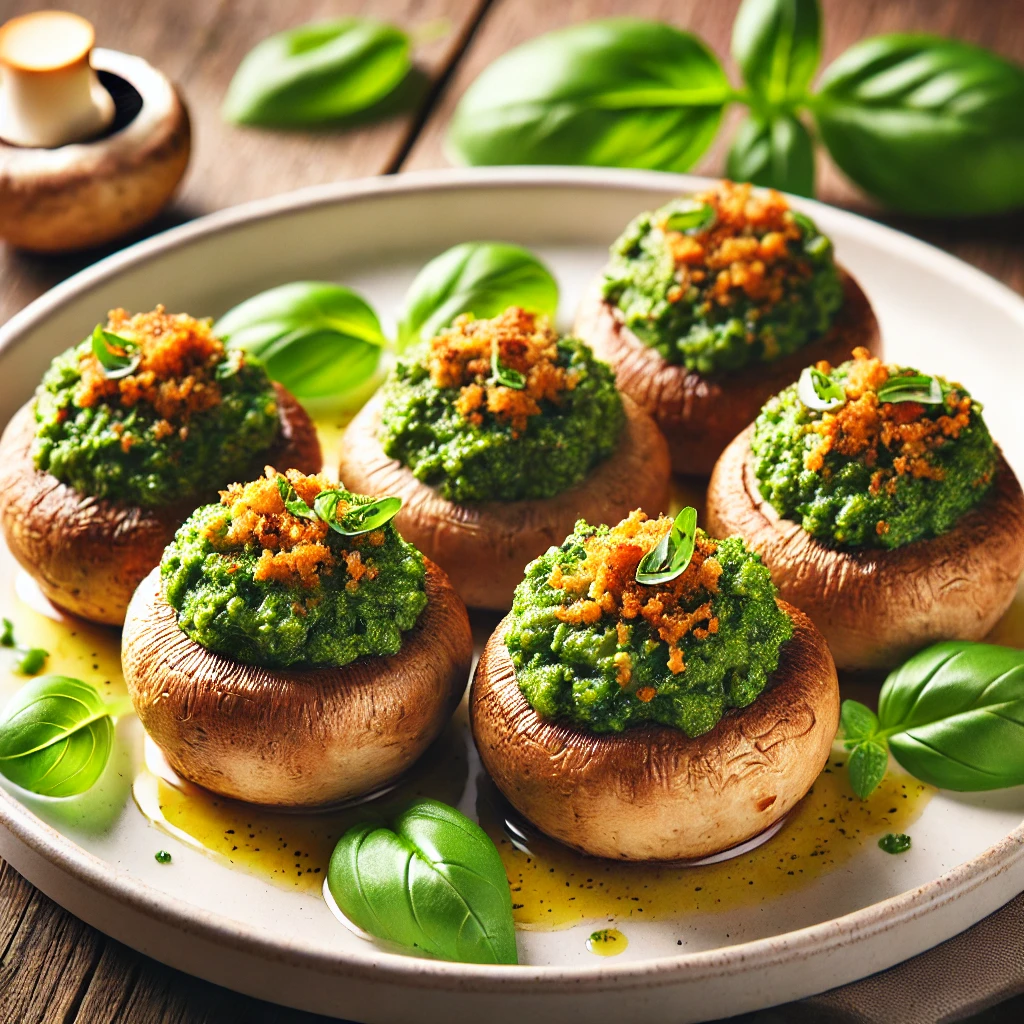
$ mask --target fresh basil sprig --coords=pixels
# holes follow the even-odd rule
[[[339,909],[353,924],[372,935],[446,960],[491,964],[514,964],[518,962],[509,885],[499,853],[483,829],[456,810],[435,800],[417,800],[389,825],[371,821],[351,828],[338,842],[329,864],[327,885]]]
[[[804,406],[815,411],[832,411],[845,405],[847,400],[845,389],[842,385],[832,380],[830,376],[813,366],[808,366],[802,371],[797,386],[797,395]]]
[[[636,582],[646,585],[656,585],[672,581],[683,573],[691,561],[695,547],[697,522],[697,513],[695,508],[687,506],[678,513],[670,530],[654,548],[647,552],[639,562],[635,575]]]
[[[100,364],[103,375],[109,379],[120,379],[133,373],[141,361],[141,353],[137,344],[131,340],[105,330],[101,324],[97,324],[91,336],[91,351]]]
[[[734,23],[732,52],[746,83],[742,92],[731,89],[716,57],[697,39],[660,22],[620,19],[590,22],[541,36],[500,56],[469,86],[453,117],[447,140],[452,155],[469,164],[577,164],[687,171],[713,141],[726,106],[737,101],[750,108],[733,141],[726,168],[731,177],[810,196],[814,180],[814,142],[805,120],[814,118],[818,136],[842,170],[859,186],[898,211],[943,216],[989,213],[1024,205],[1024,69],[977,46],[933,36],[900,34],[878,36],[856,44],[825,70],[817,92],[811,87],[821,56],[821,14],[818,0],[743,0]]]
[[[353,395],[375,375],[386,340],[375,312],[361,296],[345,287],[331,283],[305,281],[282,285],[257,294],[231,309],[214,324],[213,330],[230,348],[239,349],[264,361],[268,374],[301,399],[328,398],[343,402]]]
[[[921,404],[942,404],[944,400],[942,389],[938,379],[932,376],[915,374],[915,375],[892,376],[879,387],[876,392],[879,402],[892,404],[906,402],[915,402]]]
[[[0,773],[17,785],[34,793],[54,797],[74,796],[92,788],[107,765],[113,741],[113,719],[129,712],[131,708],[130,700],[107,704],[90,684],[66,676],[50,675],[29,681],[17,692],[5,711],[0,726]]]
[[[383,99],[405,78],[410,68],[409,37],[397,28],[371,20],[350,18],[306,24],[274,35],[260,43],[244,57],[231,82],[223,106],[223,117],[236,123],[285,126],[314,124],[339,119],[363,110]]]
[[[342,492],[334,490],[320,492],[315,500],[314,507],[316,514],[334,531],[345,536],[357,536],[379,529],[395,518],[403,503],[401,498],[390,496],[379,498],[369,502],[350,504],[339,519],[336,515],[338,503],[345,497]]]
[[[397,347],[401,350],[416,342],[432,338],[461,314],[470,313],[479,318],[490,318],[515,305],[533,313],[553,315],[557,308],[559,296],[558,285],[549,269],[535,254],[519,246],[495,242],[468,242],[454,246],[428,262],[417,275],[406,294],[398,325]]]
[[[912,776],[938,787],[959,791],[993,790],[1024,784],[1024,651],[993,645],[963,641],[939,642],[917,654],[889,675],[880,693],[878,715],[856,701],[844,700],[841,715],[845,746],[851,751],[849,767],[851,785],[859,796],[866,798],[884,777],[889,751]]]

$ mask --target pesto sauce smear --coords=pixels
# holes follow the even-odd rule
[[[697,529],[694,556],[679,578],[653,587],[635,583],[637,563],[672,526],[668,518],[649,520],[637,510],[615,527],[591,526],[581,520],[563,544],[530,563],[515,595],[505,640],[522,692],[539,716],[599,733],[617,732],[649,722],[672,726],[693,737],[711,730],[729,708],[747,707],[763,692],[777,666],[781,647],[792,635],[792,622],[776,603],[777,590],[760,558],[735,537],[715,542]]]
[[[310,666],[343,666],[362,656],[392,656],[401,650],[402,634],[412,629],[427,604],[423,555],[399,535],[391,521],[366,535],[341,536],[319,518],[305,519],[287,511],[277,485],[278,474],[269,468],[266,478],[222,491],[222,502],[198,508],[180,528],[162,558],[160,571],[164,596],[177,613],[178,625],[189,637],[207,649],[245,663],[267,667]],[[285,478],[311,509],[320,491],[338,489],[328,479],[288,470]],[[343,491],[338,517],[347,505],[373,500]]]
[[[208,322],[166,313],[161,308],[129,318],[122,309],[112,311],[107,329],[139,346],[140,363],[134,372],[116,379],[106,378],[88,340],[54,358],[35,394],[34,409],[37,425],[33,456],[36,467],[86,495],[151,507],[165,505],[187,495],[214,491],[242,466],[249,465],[276,440],[280,429],[276,393],[262,365],[239,352],[225,353],[221,342],[212,336]]]
[[[615,449],[626,418],[612,371],[577,338],[559,338],[545,319],[513,307],[491,321],[460,317],[413,358],[400,360],[384,386],[385,399],[379,436],[384,452],[410,468],[415,476],[451,501],[515,500],[547,498],[574,486]],[[522,388],[506,386],[507,370],[522,378]]]
[[[906,401],[889,403],[879,400],[877,389],[893,377],[916,375],[916,371],[884,364],[858,348],[853,359],[833,369],[822,363],[817,366],[846,392],[846,404],[832,411],[817,411],[804,405],[795,384],[768,401],[757,418],[751,444],[752,464],[762,496],[784,517],[798,521],[814,538],[843,546],[893,548],[946,533],[988,493],[997,465],[997,450],[981,414],[981,408],[960,385],[935,377],[943,400],[935,405]]]
[[[625,326],[668,361],[705,374],[735,371],[791,353],[828,332],[842,303],[843,292],[830,240],[819,232],[810,218],[792,211],[777,191],[753,192],[750,186],[723,182],[716,188],[637,216],[613,245],[602,288],[604,298],[618,308]]]

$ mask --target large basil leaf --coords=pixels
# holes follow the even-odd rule
[[[410,71],[409,37],[393,26],[356,18],[310,23],[269,37],[248,53],[232,78],[223,106],[223,117],[237,123],[286,126],[311,124],[338,119],[365,109],[388,95]]]
[[[879,696],[879,722],[896,760],[917,778],[943,788],[964,791],[988,790],[1024,784],[1024,651],[993,645],[960,641],[935,644],[916,655],[888,677]]]
[[[575,164],[634,167],[681,171],[690,168],[713,140],[724,108],[734,94],[716,57],[696,38],[663,23],[627,18],[588,22],[544,35],[516,48],[496,60],[472,83],[457,107],[447,139],[454,156],[470,164]]]
[[[299,398],[345,398],[374,376],[385,339],[375,312],[364,299],[346,287],[324,282],[294,282],[265,291],[239,304],[218,320],[212,330],[231,347],[241,349],[265,362],[269,375]]]
[[[491,242],[468,242],[454,246],[427,263],[415,278],[406,295],[398,327],[398,347],[403,348],[416,341],[429,339],[451,323],[458,315],[468,312],[479,318],[494,317],[511,305],[518,305],[531,312],[551,315],[556,311],[559,297],[558,285],[549,269],[530,251],[515,245]]]
[[[845,52],[827,69],[812,107],[823,139],[836,163],[855,183],[892,206],[909,213],[945,215],[985,214],[1023,204],[1024,194],[1024,70],[983,49],[962,42],[925,35],[894,34],[865,40]]]
[[[476,963],[516,964],[517,958],[510,889],[499,853],[482,829],[456,810],[436,800],[418,800],[396,818],[391,827],[373,821],[352,827],[339,841],[329,864],[328,887],[341,912],[358,927],[377,937],[448,960]]]
[[[745,81],[754,94],[754,104],[776,108],[801,102],[817,68],[821,53],[821,20],[818,0],[744,0],[734,21],[731,50]]]
[[[734,180],[745,181],[799,195],[812,196],[814,188],[814,144],[807,130],[796,116],[789,114],[776,114],[769,120],[752,113],[739,127],[727,158],[727,175]]]
[[[127,712],[129,704],[106,704],[93,686],[71,677],[49,675],[32,680],[19,690],[6,709],[0,725],[0,772],[14,783],[31,792],[52,797],[66,797],[83,793],[95,784],[107,764],[113,740],[112,717]]]

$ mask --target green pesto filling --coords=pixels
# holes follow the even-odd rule
[[[710,597],[713,613],[719,620],[718,631],[699,640],[689,633],[680,643],[686,670],[674,675],[668,668],[669,647],[642,617],[628,620],[605,614],[594,625],[571,625],[561,621],[555,613],[568,599],[565,591],[554,588],[547,581],[556,564],[569,573],[584,556],[583,541],[590,535],[608,533],[608,527],[592,527],[581,520],[565,542],[532,562],[516,591],[505,640],[522,692],[538,715],[597,733],[620,732],[632,726],[655,723],[674,727],[693,737],[710,731],[728,709],[749,706],[763,692],[778,664],[780,648],[792,635],[792,622],[776,603],[777,590],[760,558],[735,537],[719,541],[715,555],[723,567],[716,594],[700,591],[687,608],[690,612]],[[616,655],[629,654],[632,676],[625,686],[619,685]],[[621,644],[616,626],[620,621],[629,625],[629,637]],[[658,693],[645,703],[636,694],[647,686]]]
[[[829,451],[819,472],[808,469],[804,461],[822,439],[811,427],[826,414],[808,408],[800,401],[795,384],[768,401],[757,418],[751,446],[753,466],[762,496],[784,517],[795,520],[814,538],[842,546],[892,549],[922,539],[940,536],[950,530],[961,516],[979,503],[988,491],[997,463],[997,450],[982,417],[980,404],[972,403],[969,422],[956,438],[946,438],[930,452],[928,460],[943,472],[941,481],[893,472],[895,453],[880,444],[870,466],[864,456],[848,456]],[[943,394],[943,405],[922,405],[926,417],[948,416],[953,398],[967,396],[963,388],[938,378]],[[852,363],[847,361],[828,375],[837,383],[845,382]],[[873,474],[882,469],[888,486],[871,488]],[[886,524],[884,532],[879,532],[878,523]]]
[[[342,666],[366,655],[388,656],[400,652],[403,633],[412,629],[426,605],[424,558],[414,546],[403,540],[391,523],[383,527],[385,543],[373,547],[365,536],[345,537],[330,531],[325,542],[336,555],[333,571],[321,574],[313,586],[255,579],[254,572],[261,550],[254,544],[229,550],[214,545],[206,534],[209,525],[226,520],[218,535],[227,530],[226,507],[216,503],[198,508],[180,528],[164,553],[160,567],[164,596],[177,613],[179,628],[203,647],[241,662],[268,667],[309,666]],[[352,589],[342,552],[359,550],[364,563],[379,570],[374,580],[364,575]],[[369,500],[345,494],[346,500]]]
[[[85,409],[76,404],[75,396],[81,377],[79,362],[92,352],[89,340],[53,359],[34,397],[37,430],[33,453],[35,465],[85,495],[151,507],[169,504],[185,496],[211,493],[238,474],[239,467],[251,468],[258,454],[275,442],[280,428],[275,391],[262,365],[248,358],[226,357],[216,370],[222,397],[217,405],[190,417],[186,431],[161,436],[156,425],[162,421],[150,405],[141,402],[130,407],[100,402]]]
[[[562,338],[557,345],[557,364],[576,375],[576,387],[563,392],[558,403],[541,400],[541,412],[528,418],[526,429],[517,436],[511,425],[487,414],[482,425],[473,425],[455,409],[461,389],[434,387],[424,363],[400,359],[385,385],[385,399],[379,436],[384,451],[411,469],[416,478],[436,488],[443,497],[456,502],[493,500],[510,501],[551,497],[582,481],[595,465],[613,453],[626,419],[612,371],[577,338]]]
[[[797,217],[802,239],[788,244],[793,258],[807,264],[808,275],[798,278],[781,301],[765,309],[740,292],[726,307],[708,299],[707,285],[692,285],[675,301],[669,301],[669,292],[677,286],[676,267],[658,223],[663,212],[673,210],[672,202],[660,210],[639,214],[610,248],[611,258],[604,272],[603,297],[618,308],[624,324],[643,342],[657,350],[665,360],[704,374],[736,371],[750,365],[788,355],[828,332],[842,303],[843,293],[830,239],[819,233],[810,218]]]

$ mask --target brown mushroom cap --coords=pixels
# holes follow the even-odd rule
[[[426,589],[429,602],[413,630],[404,635],[401,650],[393,657],[362,657],[341,668],[271,669],[245,665],[209,651],[189,638],[178,626],[176,613],[162,595],[158,568],[153,570],[137,589],[126,615],[122,645],[122,665],[129,692],[142,724],[179,775],[210,790],[239,800],[266,805],[304,807],[330,804],[375,791],[403,774],[437,737],[453,713],[466,686],[474,646],[466,608],[441,570],[427,559]]]
[[[46,597],[61,608],[94,622],[120,626],[135,587],[159,561],[177,528],[197,506],[214,495],[191,496],[167,506],[150,508],[84,495],[34,466],[31,451],[37,425],[30,400],[14,415],[0,439],[0,525],[12,554],[37,583]],[[281,431],[278,439],[252,469],[258,473],[265,462],[310,473],[319,472],[323,462],[315,427],[298,401],[276,382]]]
[[[889,550],[869,548],[839,550],[815,539],[794,520],[783,519],[761,495],[749,456],[753,423],[728,446],[714,469],[707,494],[707,529],[715,536],[739,535],[763,558],[783,598],[803,609],[825,636],[839,669],[883,669],[893,667],[927,644],[943,639],[983,639],[1012,602],[1024,564],[1024,496],[1017,478],[1001,453],[992,490],[946,534]]]
[[[838,725],[839,697],[836,670],[824,639],[804,614],[780,602],[793,621],[794,635],[782,650],[779,665],[765,691],[747,708],[729,710],[711,731],[694,739],[665,725],[636,727],[617,734],[596,734],[541,719],[522,695],[504,640],[507,618],[492,634],[478,663],[470,695],[471,726],[481,760],[498,787],[517,810],[549,836],[587,854],[621,860],[677,860],[701,858],[731,848],[763,832],[782,817],[805,795],[826,763]]]
[[[618,388],[652,415],[668,441],[674,471],[691,475],[709,476],[718,456],[737,433],[754,420],[766,400],[798,379],[803,367],[824,359],[835,365],[849,359],[853,348],[860,345],[881,356],[882,346],[878,325],[869,301],[853,277],[839,267],[845,298],[835,323],[825,335],[789,355],[770,362],[758,363],[734,373],[706,376],[665,360],[658,351],[644,343],[622,323],[619,309],[602,299],[598,283],[584,299],[577,316],[574,333],[590,344],[597,356],[613,365]]]
[[[92,53],[92,65],[97,71],[108,72],[128,82],[142,96],[142,109],[125,128],[95,140],[70,144],[51,149],[17,147],[0,142],[0,237],[16,247],[43,252],[67,251],[94,246],[129,233],[151,220],[171,198],[189,163],[191,134],[187,109],[171,81],[140,57],[98,48]]]
[[[507,610],[528,562],[564,540],[580,517],[594,524],[620,521],[634,508],[643,507],[658,512],[668,508],[670,482],[669,456],[665,440],[650,417],[624,396],[626,422],[617,449],[576,486],[550,498],[504,502],[492,501],[457,504],[442,497],[433,487],[418,480],[408,468],[385,454],[377,438],[384,396],[379,393],[359,412],[345,432],[339,478],[349,490],[359,493],[399,496],[404,504],[395,521],[402,535],[445,569],[457,591],[471,607]]]

